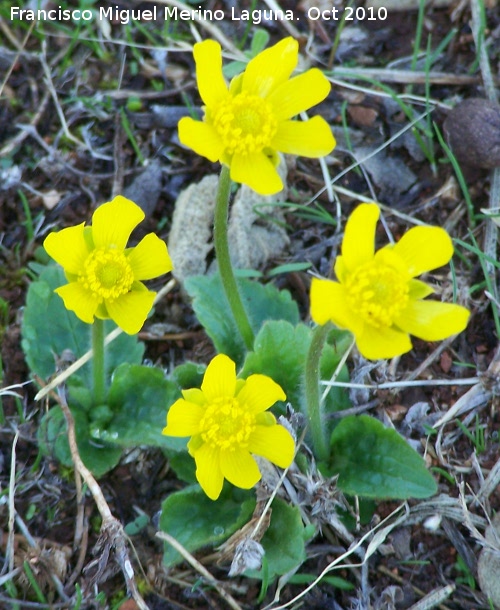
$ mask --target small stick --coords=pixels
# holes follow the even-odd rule
[[[60,388],[57,395],[58,402],[66,420],[68,441],[75,468],[84,480],[93,497],[102,519],[100,538],[109,544],[114,550],[116,559],[124,576],[127,588],[140,610],[150,610],[139,592],[134,577],[134,573],[128,552],[126,543],[127,539],[122,525],[113,515],[99,485],[93,475],[83,463],[79,454],[76,438],[74,418],[67,404],[64,390]]]
[[[87,148],[84,142],[77,139],[70,131],[56,91],[52,79],[51,73],[45,57],[45,43],[42,44],[43,51],[40,55],[40,60],[45,76],[45,82],[52,98],[64,132],[65,136],[76,144],[84,148]]]
[[[196,571],[200,573],[207,582],[214,587],[221,596],[233,610],[242,610],[241,606],[236,601],[219,583],[205,567],[174,538],[166,532],[160,531],[155,536],[165,541],[173,547]]]
[[[11,462],[9,485],[8,508],[9,506],[8,531],[8,537],[7,542],[6,557],[8,561],[9,572],[12,572],[14,568],[14,526],[16,513],[14,499],[15,494],[16,468],[16,447],[19,436],[19,430],[16,430],[12,445]]]

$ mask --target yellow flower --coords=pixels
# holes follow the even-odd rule
[[[213,501],[218,498],[222,489],[224,478],[237,487],[250,489],[260,480],[261,476],[258,466],[251,454],[262,456],[280,467],[287,468],[294,458],[294,442],[289,432],[276,422],[275,417],[268,410],[277,400],[285,400],[285,395],[280,386],[267,376],[258,374],[250,375],[247,380],[236,379],[235,363],[223,354],[217,356],[209,363],[200,389],[189,389],[182,392],[183,398],[179,399],[170,407],[167,417],[167,424],[162,434],[179,437],[191,436],[188,446],[189,453],[194,457],[196,464],[196,477],[203,490]]]
[[[316,323],[322,325],[329,321],[353,333],[359,350],[363,356],[369,359],[391,358],[409,351],[412,346],[409,335],[413,335],[427,341],[441,340],[464,330],[469,317],[469,311],[459,305],[422,300],[433,292],[433,288],[414,277],[447,264],[453,255],[452,241],[446,231],[439,227],[420,226],[412,228],[394,245],[387,245],[375,253],[374,245],[376,225],[380,212],[379,207],[373,203],[358,205],[347,222],[342,247],[342,256],[338,256],[335,265],[335,272],[339,282],[314,278],[311,287],[311,316]]]
[[[329,154],[336,144],[330,128],[322,117],[317,116],[305,121],[291,121],[293,117],[324,100],[330,91],[331,85],[319,69],[312,69],[289,79],[298,62],[298,42],[289,37],[254,57],[248,64],[244,72],[233,79],[228,87],[223,77],[221,47],[217,42],[209,40],[193,45],[198,89],[204,105],[205,116],[202,122],[186,117],[179,121],[179,138],[182,143],[213,162],[218,161],[230,167],[230,176],[233,181],[247,185],[260,194],[267,195],[276,193],[284,188],[276,169],[279,159],[276,151],[315,158]]]
[[[113,200],[98,207],[92,216],[92,226],[87,226],[83,223],[48,235],[44,242],[44,246],[49,255],[64,269],[68,284],[54,290],[62,298],[67,309],[73,311],[82,321],[92,324],[95,316],[102,319],[110,318],[129,335],[139,331],[152,307],[156,293],[149,291],[141,281],[154,278],[171,270],[172,264],[165,243],[153,233],[148,234],[134,248],[125,248],[132,230],[145,218],[144,212],[133,202],[121,196],[117,196]]]

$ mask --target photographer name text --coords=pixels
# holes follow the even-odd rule
[[[216,10],[195,9],[187,10],[165,6],[162,12],[156,5],[150,9],[123,9],[116,7],[100,7],[98,11],[89,9],[70,9],[59,7],[46,10],[45,9],[33,10],[12,6],[10,10],[10,16],[11,20],[50,22],[67,21],[81,21],[106,20],[124,25],[135,22],[155,21],[159,19],[187,21],[193,20],[202,21],[221,21],[225,20],[251,22],[256,25],[263,22],[276,21],[300,21],[300,17],[296,16],[292,10],[246,10],[236,11],[233,7],[230,13],[220,9]],[[386,7],[376,8],[353,7],[322,9],[315,7],[309,7],[305,15],[310,21],[339,21],[343,19],[347,21],[384,21],[388,16]]]

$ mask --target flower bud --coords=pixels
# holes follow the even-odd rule
[[[444,131],[449,145],[453,153],[459,162],[472,167],[487,168],[500,167],[500,105],[482,98],[470,98],[461,102],[450,111],[444,123]]]

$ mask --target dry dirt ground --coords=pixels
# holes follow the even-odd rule
[[[281,2],[282,10],[293,10],[300,19],[291,23],[224,20],[207,24],[176,21],[122,25],[115,20],[70,29],[69,25],[10,20],[10,3],[0,1],[0,386],[6,387],[31,381],[20,345],[20,326],[27,288],[34,275],[29,265],[40,256],[39,248],[48,230],[88,220],[94,208],[118,191],[149,201],[144,232],[154,230],[167,240],[176,199],[182,189],[218,168],[179,146],[176,125],[187,105],[199,106],[190,47],[196,37],[225,36],[236,49],[248,49],[257,28],[265,30],[273,42],[290,33],[298,35],[306,62],[330,71],[333,92],[318,110],[333,126],[339,144],[326,165],[335,187],[335,202],[323,188],[325,180],[317,163],[298,158],[290,169],[288,201],[296,205],[285,210],[289,244],[279,256],[266,262],[262,272],[286,262],[308,261],[318,271],[326,273],[339,243],[334,224],[339,201],[344,220],[360,198],[375,198],[386,206],[389,228],[397,238],[408,226],[407,217],[446,227],[456,241],[455,272],[463,299],[472,311],[470,326],[460,338],[439,345],[416,341],[414,350],[397,362],[371,372],[373,381],[413,379],[447,381],[449,385],[400,386],[397,390],[376,390],[371,396],[373,414],[400,427],[412,406],[425,402],[432,413],[457,407],[440,437],[427,437],[418,426],[406,432],[415,442],[427,443],[429,463],[439,481],[439,499],[406,503],[406,516],[363,567],[347,566],[333,573],[352,585],[348,591],[322,581],[291,607],[308,609],[391,608],[487,609],[493,607],[478,584],[478,562],[488,521],[500,509],[498,436],[500,424],[496,400],[498,331],[495,270],[496,246],[483,246],[489,221],[481,211],[489,206],[495,170],[461,165],[463,186],[438,137],[450,108],[466,98],[487,96],[478,47],[474,39],[471,3],[465,1],[431,2],[398,3],[401,10],[387,9],[387,19],[340,21],[306,19],[310,7],[366,7],[364,2]],[[73,549],[77,496],[73,473],[40,455],[35,432],[47,405],[34,402],[35,386],[31,383],[15,388],[17,396],[2,395],[0,409],[0,608],[137,608],[136,601],[125,601],[124,577],[112,564],[100,566],[100,582],[93,581],[90,566],[101,522],[91,496],[85,495],[83,547]],[[161,567],[162,546],[155,538],[155,516],[165,495],[177,485],[161,451],[132,451],[99,483],[114,515],[124,524],[134,520],[139,510],[150,516],[152,525],[134,539],[136,573],[141,563],[140,589],[150,609],[223,608],[228,603],[188,564],[167,573]],[[147,346],[146,359],[161,367],[187,359],[206,363],[215,352],[178,288],[157,307],[154,320],[164,331],[152,333],[149,322],[141,335]],[[500,9],[494,1],[485,1],[479,46],[488,59],[494,84],[500,77]],[[264,607],[274,598],[275,584],[258,604],[259,583],[245,578],[228,579],[226,568],[209,563],[207,567],[243,609]],[[316,576],[347,548],[332,529],[327,527],[308,546],[308,560],[301,571]],[[23,571],[11,582],[1,576],[8,572],[7,540],[16,506],[14,565],[29,564],[48,604],[40,600]],[[289,288],[307,320],[309,274],[298,270],[276,280],[280,288]],[[211,0],[202,6],[238,15],[244,9],[268,9],[276,3]],[[358,540],[402,503],[378,502],[369,521],[352,532]],[[286,603],[304,590],[305,585],[287,585],[281,590],[280,603]],[[484,144],[499,156],[500,120],[486,129],[496,142]],[[447,271],[432,280],[448,291],[452,285]],[[456,129],[464,129],[479,116],[462,116]],[[379,152],[355,169],[346,169],[378,148]],[[82,0],[81,6],[96,9],[109,3]],[[119,8],[153,6],[120,0]],[[405,129],[418,115],[421,129]],[[469,385],[459,385],[460,379],[480,377]],[[438,589],[437,599],[425,597]],[[354,375],[357,363],[348,364]]]

